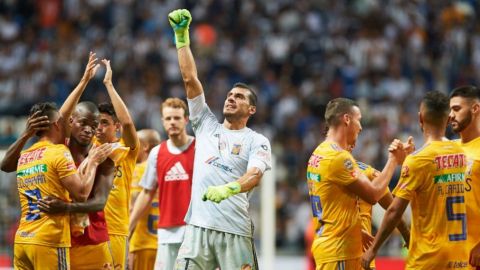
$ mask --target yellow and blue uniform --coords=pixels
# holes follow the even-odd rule
[[[463,143],[459,142],[467,157],[467,170],[465,186],[465,196],[467,215],[467,249],[469,253],[476,244],[480,242],[480,176],[480,137],[470,141],[471,142]]]
[[[129,215],[130,191],[133,173],[136,163],[137,154],[139,150],[139,140],[133,150],[125,146],[123,139],[119,142],[115,144],[119,146],[112,152],[116,155],[111,158],[115,163],[115,169],[112,189],[110,193],[104,210],[110,241],[115,266],[124,269],[126,265],[128,251],[127,250]]]
[[[309,160],[307,170],[307,177],[310,199],[312,206],[313,217],[318,221],[315,229],[316,235],[312,245],[312,252],[318,269],[360,269],[360,258],[362,254],[361,229],[361,224],[358,207],[357,196],[347,190],[346,186],[357,180],[358,166],[351,154],[333,142],[325,141],[316,148]]]
[[[69,248],[71,244],[70,233],[70,219],[69,214],[62,214],[50,215],[40,212],[37,201],[47,196],[56,197],[64,201],[69,201],[68,191],[61,184],[61,179],[77,173],[76,167],[70,152],[66,146],[61,144],[54,144],[48,141],[40,141],[21,153],[17,166],[17,185],[20,199],[21,211],[20,224],[15,236],[14,259],[15,268],[26,269],[69,269]]]
[[[362,229],[370,234],[372,233],[372,205],[359,198],[359,208],[361,221]],[[363,174],[371,181],[377,176],[379,175],[379,171],[378,171],[371,166],[362,162],[357,161],[358,167]],[[375,270],[375,260],[372,260],[370,267]],[[389,192],[387,188],[386,193]]]
[[[430,269],[434,270],[449,269],[467,269],[469,255],[466,247],[467,233],[467,220],[465,200],[465,176],[467,163],[464,151],[457,143],[449,141],[435,141],[426,145],[406,158],[403,165],[400,179],[393,193],[397,197],[410,201],[412,210],[411,238],[406,269]]]
[[[133,253],[134,259],[133,269],[138,270],[154,269],[157,247],[157,228],[159,211],[158,206],[158,196],[156,195],[153,199],[149,212],[144,217],[140,218],[130,239],[129,247],[129,251]],[[142,192],[142,187],[138,185],[144,173],[147,163],[146,161],[136,165],[133,175],[131,195]]]

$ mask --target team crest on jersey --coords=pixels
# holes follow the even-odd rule
[[[401,173],[401,177],[408,177],[409,175],[409,167],[407,165],[403,165],[405,166],[402,166]]]
[[[345,169],[349,170],[349,171],[353,170],[354,166],[353,165],[353,161],[352,163],[351,159],[345,159],[344,161],[344,165]]]
[[[240,144],[234,144],[232,149],[231,152],[232,155],[239,155],[241,151],[242,145]]]

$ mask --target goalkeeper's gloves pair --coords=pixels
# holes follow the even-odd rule
[[[203,201],[209,200],[214,202],[219,203],[223,200],[229,198],[229,197],[234,195],[240,193],[241,189],[241,184],[236,181],[223,185],[217,186],[212,186],[208,187],[202,198]]]
[[[186,9],[178,9],[169,13],[168,18],[170,24],[174,31],[177,50],[185,46],[189,46],[190,42],[189,35],[189,26],[191,22],[192,18],[190,12]]]

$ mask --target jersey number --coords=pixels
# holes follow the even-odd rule
[[[321,204],[320,197],[318,196],[311,195],[310,198],[312,208],[312,212],[313,216],[318,218],[319,220],[322,216],[323,210]]]
[[[157,215],[148,214],[148,220],[147,225],[149,233],[156,235],[157,234],[157,230],[155,225],[157,224],[159,216]],[[159,207],[159,203],[157,202],[155,202],[151,204],[152,209],[153,208],[157,208]]]
[[[25,194],[28,200],[28,211],[26,214],[26,220],[28,221],[32,221],[40,219],[40,211],[38,207],[37,202],[38,200],[42,199],[42,197],[39,188],[32,190],[27,190],[26,189]]]
[[[467,236],[466,221],[466,214],[464,213],[454,213],[453,210],[453,204],[458,203],[464,203],[464,196],[456,196],[454,197],[448,197],[446,201],[446,212],[448,221],[456,221],[461,220],[462,222],[462,233],[458,234],[449,234],[449,240],[452,241],[459,241],[466,240]]]
[[[149,214],[148,217],[148,225],[147,225],[149,233],[156,235],[157,233],[156,226],[155,226],[158,221],[158,215],[153,215]]]

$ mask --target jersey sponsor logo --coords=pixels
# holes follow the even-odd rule
[[[32,238],[35,237],[36,234],[32,232],[20,231],[16,233],[20,235],[20,237],[28,238]]]
[[[219,150],[221,151],[225,149],[226,149],[226,145],[227,145],[225,141],[220,140],[218,146]]]
[[[320,182],[321,178],[321,175],[319,174],[308,172],[307,173],[307,179],[310,180],[318,182]]]
[[[180,162],[176,162],[167,172],[164,178],[164,181],[178,181],[187,180],[189,179],[189,175],[188,174]]]
[[[449,261],[447,265],[447,268],[454,268],[452,269],[457,268],[467,268],[468,266],[468,262],[466,261]]]
[[[435,156],[435,162],[437,166],[437,170],[455,168],[460,168],[466,166],[467,162],[466,161],[466,156],[463,154],[451,154],[447,155]]]
[[[318,168],[320,160],[324,158],[315,154],[312,154],[310,158],[309,157],[308,165],[309,167],[313,167]]]
[[[21,155],[18,161],[18,166],[24,165],[33,161],[38,160],[43,158],[46,147],[43,147],[30,152],[25,153]]]
[[[435,184],[440,183],[459,182],[463,182],[465,180],[465,176],[464,173],[451,173],[449,174],[435,175],[434,178],[434,182]]]
[[[240,144],[234,144],[232,148],[231,153],[233,155],[239,155],[241,151],[242,145]]]
[[[213,156],[211,157],[205,161],[205,163],[221,169],[225,171],[232,172],[233,174],[233,168],[230,168],[229,166],[222,164],[217,161],[218,160],[221,158]]]
[[[23,179],[19,179],[19,180],[17,183],[18,188],[28,188],[28,186],[33,185],[37,185],[45,183],[45,176],[43,175],[37,175],[35,176]]]
[[[262,150],[258,150],[260,151],[257,151],[256,156],[268,162],[270,162],[271,158],[270,153]]]
[[[344,168],[350,171],[352,171],[354,167],[353,164],[352,160],[350,159],[345,159],[344,162]]]
[[[48,171],[47,166],[46,164],[37,164],[37,165],[30,167],[26,169],[21,170],[17,172],[17,176],[18,178],[22,177],[26,177],[34,174],[41,173],[45,173]]]

